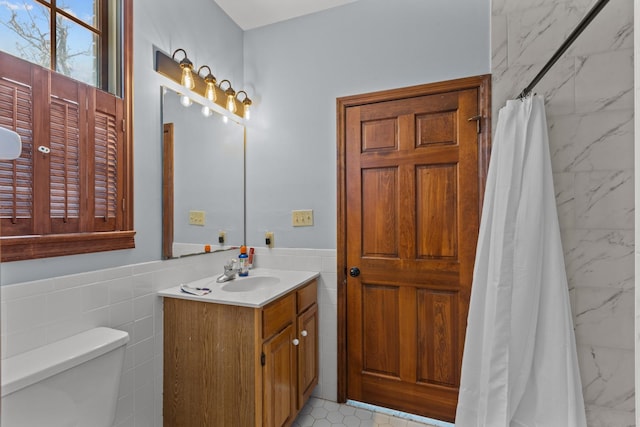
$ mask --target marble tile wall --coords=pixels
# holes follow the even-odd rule
[[[573,311],[579,360],[589,427],[614,427],[635,425],[634,351],[634,135],[633,0],[617,0],[609,3],[568,51],[535,88],[535,92],[545,96],[557,202]],[[516,97],[550,57],[593,4],[592,0],[494,0],[492,6],[493,121],[497,120],[497,113],[507,100]]]
[[[130,335],[120,387],[115,427],[162,427],[162,354],[163,338],[162,315],[162,298],[157,296],[156,291],[201,278],[220,274],[225,261],[232,256],[230,251],[205,255],[139,264],[0,287],[1,343],[1,358],[4,359],[40,346],[98,326],[106,326],[127,331]],[[317,271],[321,273],[318,290],[320,326],[320,382],[313,394],[317,397],[336,401],[337,326],[336,321],[337,293],[336,250],[276,249],[257,248],[255,265],[268,268]]]
[[[635,323],[636,327],[635,344],[635,386],[636,390],[640,389],[640,292],[635,292]],[[634,179],[635,187],[635,224],[640,224],[640,139],[636,135],[634,138],[634,156],[635,162],[634,171],[635,175]],[[635,107],[634,111],[640,111],[640,31],[634,31],[634,69],[635,91]],[[636,289],[640,289],[640,249],[637,245],[634,250],[635,254],[635,265]],[[634,0],[634,27],[640,27],[640,0]],[[640,129],[640,116],[637,115],[634,119],[635,129]],[[636,226],[635,231],[635,241],[640,241],[640,227]],[[635,408],[640,407],[640,394],[635,393]],[[636,410],[636,425],[640,425],[640,412]]]

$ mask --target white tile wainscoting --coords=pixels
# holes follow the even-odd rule
[[[237,256],[236,251],[208,254],[167,261],[158,261],[4,286],[0,287],[1,339],[2,359],[97,326],[107,326],[127,331],[132,339],[127,346],[124,370],[121,379],[116,422],[115,427],[136,426],[162,426],[162,299],[155,294],[159,290],[204,277],[220,275],[225,260]],[[320,382],[314,393],[316,397],[335,401],[337,384],[336,261],[336,250],[292,249],[274,249],[256,248],[255,266],[281,269],[319,271],[320,349]]]

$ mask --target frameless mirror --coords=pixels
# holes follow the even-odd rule
[[[162,89],[163,152],[163,258],[171,258],[237,247],[244,243],[244,171],[245,137],[244,126],[196,103],[168,88]],[[221,232],[225,237],[224,243],[218,243]]]

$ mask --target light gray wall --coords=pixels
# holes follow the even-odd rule
[[[637,31],[640,21],[640,0],[634,0],[634,99],[634,130],[640,129],[640,118],[635,112],[640,110],[640,31]],[[640,210],[640,136],[637,132],[634,136],[634,185],[635,199],[634,242],[640,241]],[[634,253],[635,260],[634,277],[635,284],[634,288],[635,294],[635,330],[640,331],[640,246],[636,245]],[[635,390],[640,390],[640,334],[635,333],[635,340],[634,353],[635,359]],[[634,393],[635,397],[635,408],[640,407],[640,393]],[[635,411],[635,424],[640,425],[640,411]]]
[[[135,0],[134,5],[134,189],[136,249],[2,264],[1,284],[9,284],[161,259],[161,129],[159,108],[160,88],[164,78],[153,70],[154,45],[167,53],[184,47],[195,65],[209,64],[218,79],[229,78],[237,89],[244,86],[255,101],[252,121],[248,130],[247,235],[248,245],[263,245],[264,230],[274,230],[276,247],[336,248],[336,144],[335,99],[341,96],[489,73],[489,0],[396,0],[361,0],[353,4],[243,33],[212,0],[191,0],[186,8],[182,2]],[[314,209],[316,224],[312,227],[292,229],[291,209]]]
[[[135,112],[135,223],[137,248],[133,250],[2,264],[2,283],[21,283],[3,289],[2,351],[16,353],[94,326],[107,325],[126,330],[132,335],[122,381],[116,426],[145,425],[161,426],[162,348],[161,305],[155,291],[218,271],[227,253],[155,263],[136,264],[161,258],[161,154],[160,87],[164,78],[153,71],[153,45],[167,52],[184,47],[196,65],[209,64],[219,79],[228,78],[240,89],[245,73],[247,77],[245,87],[256,103],[248,134],[248,196],[250,244],[261,245],[264,229],[276,230],[276,247],[335,248],[335,183],[335,97],[481,74],[489,72],[489,0],[361,0],[351,5],[244,33],[210,0],[191,0],[187,2],[135,0]],[[337,276],[334,250],[268,250],[257,248],[257,265],[264,267],[321,271],[319,294],[321,342],[321,379],[315,395],[336,399],[336,284]],[[316,226],[293,231],[290,227],[290,209],[309,208],[316,210]]]
[[[490,73],[490,2],[486,0],[361,0],[345,6],[245,32],[245,82],[256,102],[247,133],[247,244],[264,246],[264,231],[275,231],[275,246],[329,249],[336,247],[336,97]],[[291,209],[314,209],[314,227],[291,227]]]
[[[178,48],[184,48],[196,67],[205,64],[209,65],[218,79],[229,79],[234,85],[241,86],[243,79],[243,31],[211,0],[189,0],[187,8],[185,2],[144,0],[134,0],[134,217],[134,225],[136,232],[136,249],[19,262],[3,263],[1,270],[1,284],[16,283],[161,259],[161,158],[160,85],[167,80],[154,71],[154,45],[169,54]]]

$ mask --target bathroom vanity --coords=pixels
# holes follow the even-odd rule
[[[252,270],[248,278],[239,278],[223,284],[216,283],[215,277],[192,282],[188,286],[211,289],[211,293],[201,296],[185,294],[176,287],[159,292],[164,298],[164,381],[163,414],[165,426],[202,426],[275,427],[290,426],[309,397],[318,381],[318,336],[317,273],[257,269]]]

